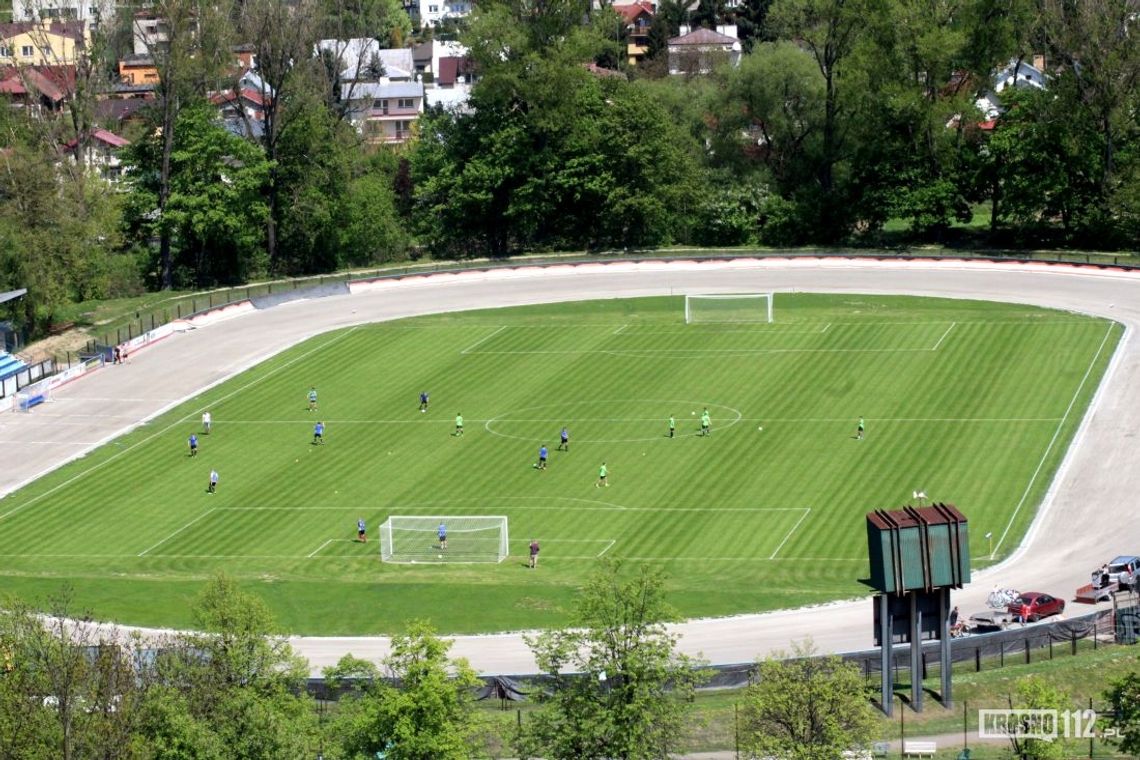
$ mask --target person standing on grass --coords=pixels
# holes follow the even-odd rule
[[[318,421],[314,428],[313,445],[321,445],[324,443],[323,438],[323,434],[325,427],[323,422]]]
[[[674,415],[670,415],[668,422],[668,438],[674,438],[675,434],[675,430],[676,424]]]
[[[203,432],[205,435],[209,435],[211,431],[212,423],[212,416],[209,411],[205,411],[202,415],[202,420]]]
[[[567,427],[563,426],[560,432],[560,444],[557,450],[564,450],[568,452],[569,440],[569,433]]]
[[[193,457],[197,455],[198,451],[198,439],[196,434],[191,434],[188,441],[189,451],[189,456]]]
[[[540,549],[539,542],[533,538],[529,545],[529,567],[532,569],[536,569],[538,556]]]
[[[595,484],[595,487],[608,487],[608,480],[607,482],[608,472],[607,466],[604,461],[600,466],[598,476],[598,480]]]
[[[362,543],[366,543],[366,524],[364,519],[360,518],[357,522],[358,541]]]
[[[218,472],[215,470],[211,470],[209,477],[208,494],[215,494],[219,478]]]
[[[308,394],[308,412],[316,411],[318,407],[318,396],[315,387],[312,386]]]
[[[542,470],[546,469],[548,453],[548,448],[544,444],[540,446],[539,453],[538,463],[535,465],[537,469]]]
[[[461,413],[457,413],[455,420],[455,425],[456,427],[454,435],[457,437],[463,435],[463,418]]]
[[[438,527],[437,531],[437,535],[439,542],[439,549],[447,549],[447,529],[445,523],[441,522]]]
[[[701,436],[709,436],[711,432],[711,418],[706,407],[701,414]]]
[[[856,440],[863,440],[865,431],[865,421],[863,417],[859,417],[857,424],[857,429]]]
[[[419,397],[420,402],[419,409],[420,413],[424,413],[428,410],[429,402],[429,395],[427,391],[422,391]]]

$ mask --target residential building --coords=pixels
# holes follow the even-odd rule
[[[91,29],[96,29],[102,24],[109,24],[113,22],[119,9],[117,0],[12,0],[12,20],[17,21],[62,20],[77,20],[86,22]]]
[[[675,75],[698,75],[709,74],[718,66],[725,64],[738,66],[742,53],[742,45],[736,34],[736,25],[717,26],[717,31],[702,28],[689,32],[686,27],[682,26],[680,35],[668,40],[668,51],[669,73]]]
[[[156,52],[168,50],[169,44],[169,27],[168,22],[153,10],[144,9],[136,12],[133,22],[133,51],[135,55],[152,55]]]
[[[1019,59],[1014,59],[996,71],[991,81],[991,86],[974,103],[988,122],[996,119],[1004,110],[1001,101],[1001,93],[1008,88],[1045,90],[1047,86],[1048,77],[1045,71],[1045,56],[1035,55],[1032,63]]]
[[[418,21],[421,27],[438,26],[446,19],[461,18],[470,14],[473,9],[473,3],[469,0],[418,0],[417,4],[412,7],[413,22]]]
[[[154,61],[149,55],[126,55],[118,62],[118,71],[121,83],[132,87],[155,86],[159,81],[159,73]]]
[[[58,66],[75,65],[90,42],[89,30],[82,21],[54,21],[32,22],[26,21],[0,24],[0,67],[9,65],[30,66]]]
[[[476,78],[474,64],[471,60],[465,57],[448,56],[439,58],[436,64],[436,72],[430,85],[425,85],[425,98],[427,106],[440,106],[448,110],[461,110],[465,108]]]
[[[416,65],[411,48],[399,48],[395,49],[381,48],[377,40],[369,38],[356,38],[345,40],[325,39],[317,43],[317,53],[323,51],[329,53],[339,61],[341,68],[341,82],[412,81],[416,75]]]
[[[654,5],[646,0],[638,0],[633,4],[614,5],[612,9],[621,16],[626,25],[627,39],[627,53],[628,61],[632,66],[642,61],[647,53],[649,29],[653,21],[655,10]]]
[[[0,99],[14,107],[35,109],[42,112],[59,112],[75,89],[75,68],[71,66],[37,66],[21,67],[0,67]]]
[[[348,112],[350,119],[369,143],[404,143],[413,137],[415,125],[424,109],[424,85],[419,82],[359,82],[342,85],[342,99],[350,104]]]
[[[266,102],[267,95],[263,95],[262,90],[252,87],[240,87],[233,90],[211,93],[208,100],[218,108],[219,115],[227,129],[235,134],[252,139],[260,139],[264,134]]]
[[[116,182],[121,178],[125,167],[119,155],[121,150],[131,143],[127,140],[105,129],[96,129],[91,133],[86,150],[81,150],[79,140],[75,139],[64,145],[64,150],[75,162],[85,166],[90,171],[96,173],[107,181]]]

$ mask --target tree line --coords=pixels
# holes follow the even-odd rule
[[[404,45],[416,37],[396,0],[157,0],[147,6],[166,21],[169,39],[149,51],[159,72],[155,99],[131,134],[126,180],[116,193],[59,157],[62,142],[91,140],[96,101],[131,37],[121,24],[96,33],[63,114],[54,119],[14,110],[0,115],[0,288],[29,287],[30,295],[20,319],[42,330],[60,303],[161,288],[196,288],[373,264],[423,253],[438,257],[507,256],[527,251],[647,248],[679,243],[711,246],[954,243],[972,222],[971,242],[992,247],[1135,249],[1140,233],[1140,58],[1136,0],[766,0],[749,0],[731,11],[715,0],[704,0],[692,11],[674,0],[662,0],[650,31],[647,60],[632,66],[626,56],[627,31],[612,7],[583,0],[485,0],[457,30],[479,75],[466,108],[428,110],[417,123],[415,139],[402,146],[368,146],[349,121],[336,55],[315,52],[318,39],[378,38],[386,45]],[[746,49],[739,66],[722,65],[708,75],[668,76],[668,40],[683,23],[710,24],[736,22]],[[231,49],[240,42],[253,48],[265,99],[264,120],[254,137],[236,136],[221,125],[206,94],[235,88]],[[996,97],[1001,115],[988,120],[974,100],[996,89],[995,74],[1011,62],[1041,62],[1045,88],[1010,85]]]

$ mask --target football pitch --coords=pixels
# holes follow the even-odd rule
[[[577,589],[600,556],[665,568],[670,601],[685,617],[712,616],[813,604],[867,593],[865,512],[911,504],[914,490],[955,505],[969,517],[975,568],[989,562],[1009,554],[1022,539],[1123,332],[1117,324],[1076,314],[1008,304],[926,298],[776,294],[773,322],[685,323],[683,297],[591,301],[433,316],[358,327],[319,335],[224,383],[0,501],[0,571],[5,589],[36,602],[68,586],[75,607],[131,625],[190,626],[189,604],[207,576],[224,570],[264,597],[285,632],[335,635],[397,632],[411,619],[430,619],[441,631],[465,634],[565,624]],[[433,530],[423,534],[427,562],[381,563],[376,532],[389,515],[423,516],[460,525],[464,515],[503,515],[509,519],[510,556],[500,563],[461,563],[463,533],[451,533],[448,548],[436,550]],[[530,540],[541,544],[539,568],[526,569]],[[547,469],[534,467],[542,444],[550,449]],[[700,437],[700,415],[708,409],[712,434]],[[201,435],[200,415],[213,415],[213,433]],[[562,426],[570,431],[569,451],[557,450]],[[356,541],[358,518],[367,522],[368,542]],[[324,444],[313,445],[316,421],[325,423]],[[210,470],[220,475],[216,494],[206,493]],[[191,458],[186,442],[198,432],[200,453]],[[431,393],[428,412],[418,411],[421,391]],[[318,391],[318,410],[308,410],[309,388]],[[607,487],[597,487],[602,462],[609,471]],[[455,416],[462,413],[466,432],[455,436]]]

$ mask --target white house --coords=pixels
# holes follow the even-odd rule
[[[736,25],[723,25],[717,27],[716,31],[700,28],[690,32],[684,25],[680,28],[681,34],[668,40],[668,51],[669,73],[674,75],[683,74],[709,74],[716,66],[726,63],[738,66],[742,53],[742,44],[736,36]]]
[[[81,150],[77,139],[64,145],[64,150],[75,162],[83,165],[90,171],[97,173],[107,181],[115,182],[123,175],[124,167],[119,152],[131,143],[127,140],[107,130],[97,129],[91,133],[87,150]]]
[[[325,39],[317,43],[317,51],[328,51],[341,63],[341,80],[352,82],[403,81],[411,81],[415,78],[416,68],[411,48],[382,48],[374,38],[355,38],[346,40]]]
[[[119,4],[118,0],[12,0],[12,19],[16,21],[39,20],[84,20],[92,29],[97,28],[99,24],[109,24],[115,20]]]
[[[403,143],[412,138],[414,127],[424,109],[424,88],[421,82],[359,82],[342,85],[342,98],[349,103],[349,118],[369,143]]]
[[[473,3],[469,0],[418,0],[418,4],[415,9],[421,26],[438,26],[444,19],[453,18],[459,18],[469,15],[473,8]]]
[[[1014,59],[996,71],[993,77],[991,88],[976,99],[975,104],[988,120],[993,120],[1003,112],[1000,95],[1006,88],[1028,88],[1040,90],[1046,89],[1048,78],[1044,71],[1045,67],[1044,56],[1033,56],[1032,64],[1023,60]]]

